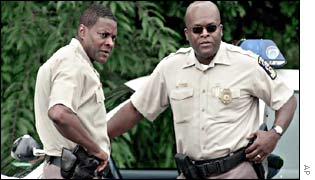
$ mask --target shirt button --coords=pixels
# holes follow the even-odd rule
[[[204,108],[200,111],[204,112],[206,110]]]
[[[202,91],[202,93],[205,93],[206,92],[204,88]]]
[[[204,127],[201,128],[204,132],[205,128]]]

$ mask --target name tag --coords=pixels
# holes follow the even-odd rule
[[[177,83],[176,86],[176,88],[181,87],[188,87],[188,83]]]

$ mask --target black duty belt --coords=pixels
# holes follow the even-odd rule
[[[230,155],[223,157],[215,159],[208,160],[194,161],[194,164],[197,169],[202,177],[210,177],[208,176],[224,173],[232,169],[242,162],[246,161],[245,148],[242,148],[233,153],[233,155]]]
[[[53,156],[45,155],[45,160],[47,163],[55,165],[59,167],[61,166],[61,157],[55,156]]]

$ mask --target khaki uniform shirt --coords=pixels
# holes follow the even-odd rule
[[[62,136],[55,127],[52,120],[49,119],[48,114],[48,110],[53,106],[57,104],[62,104],[71,109],[79,118],[84,127],[88,132],[94,141],[98,143],[103,150],[109,155],[110,151],[110,141],[107,134],[106,113],[104,102],[105,98],[103,92],[98,72],[94,69],[92,64],[79,41],[73,38],[70,43],[70,44],[60,49],[44,64],[39,69],[36,82],[35,97],[35,112],[36,128],[45,151],[48,155],[57,156],[61,156],[62,147],[72,149],[76,144]]]
[[[260,59],[258,64],[258,55],[254,54],[249,51],[245,51],[238,47],[221,42],[218,53],[206,69],[196,59],[193,48],[182,48],[162,60],[158,65],[150,76],[147,82],[132,95],[131,100],[133,104],[142,115],[151,120],[153,120],[170,105],[173,112],[174,126],[176,138],[177,151],[188,155],[196,160],[211,159],[221,157],[229,154],[247,145],[249,141],[245,138],[251,133],[258,129],[259,125],[259,110],[258,106],[259,98],[266,102],[273,110],[278,110],[293,95],[293,91],[289,89],[280,79],[272,74],[269,76],[266,70],[260,65],[265,63]]]

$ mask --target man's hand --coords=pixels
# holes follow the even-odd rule
[[[91,154],[95,156],[101,160],[100,164],[99,165],[96,170],[98,171],[96,172],[99,172],[103,170],[104,170],[108,163],[108,154],[104,152],[104,151],[100,149],[99,151],[94,153],[92,152]]]
[[[259,130],[251,134],[246,139],[253,140],[255,136],[256,138],[252,145],[251,145],[245,150],[246,156],[246,158],[250,160],[250,161],[254,161],[256,163],[260,163],[273,151],[276,146],[277,143],[280,138],[280,135],[275,132],[275,131],[271,129],[272,130],[267,131],[263,131]]]

